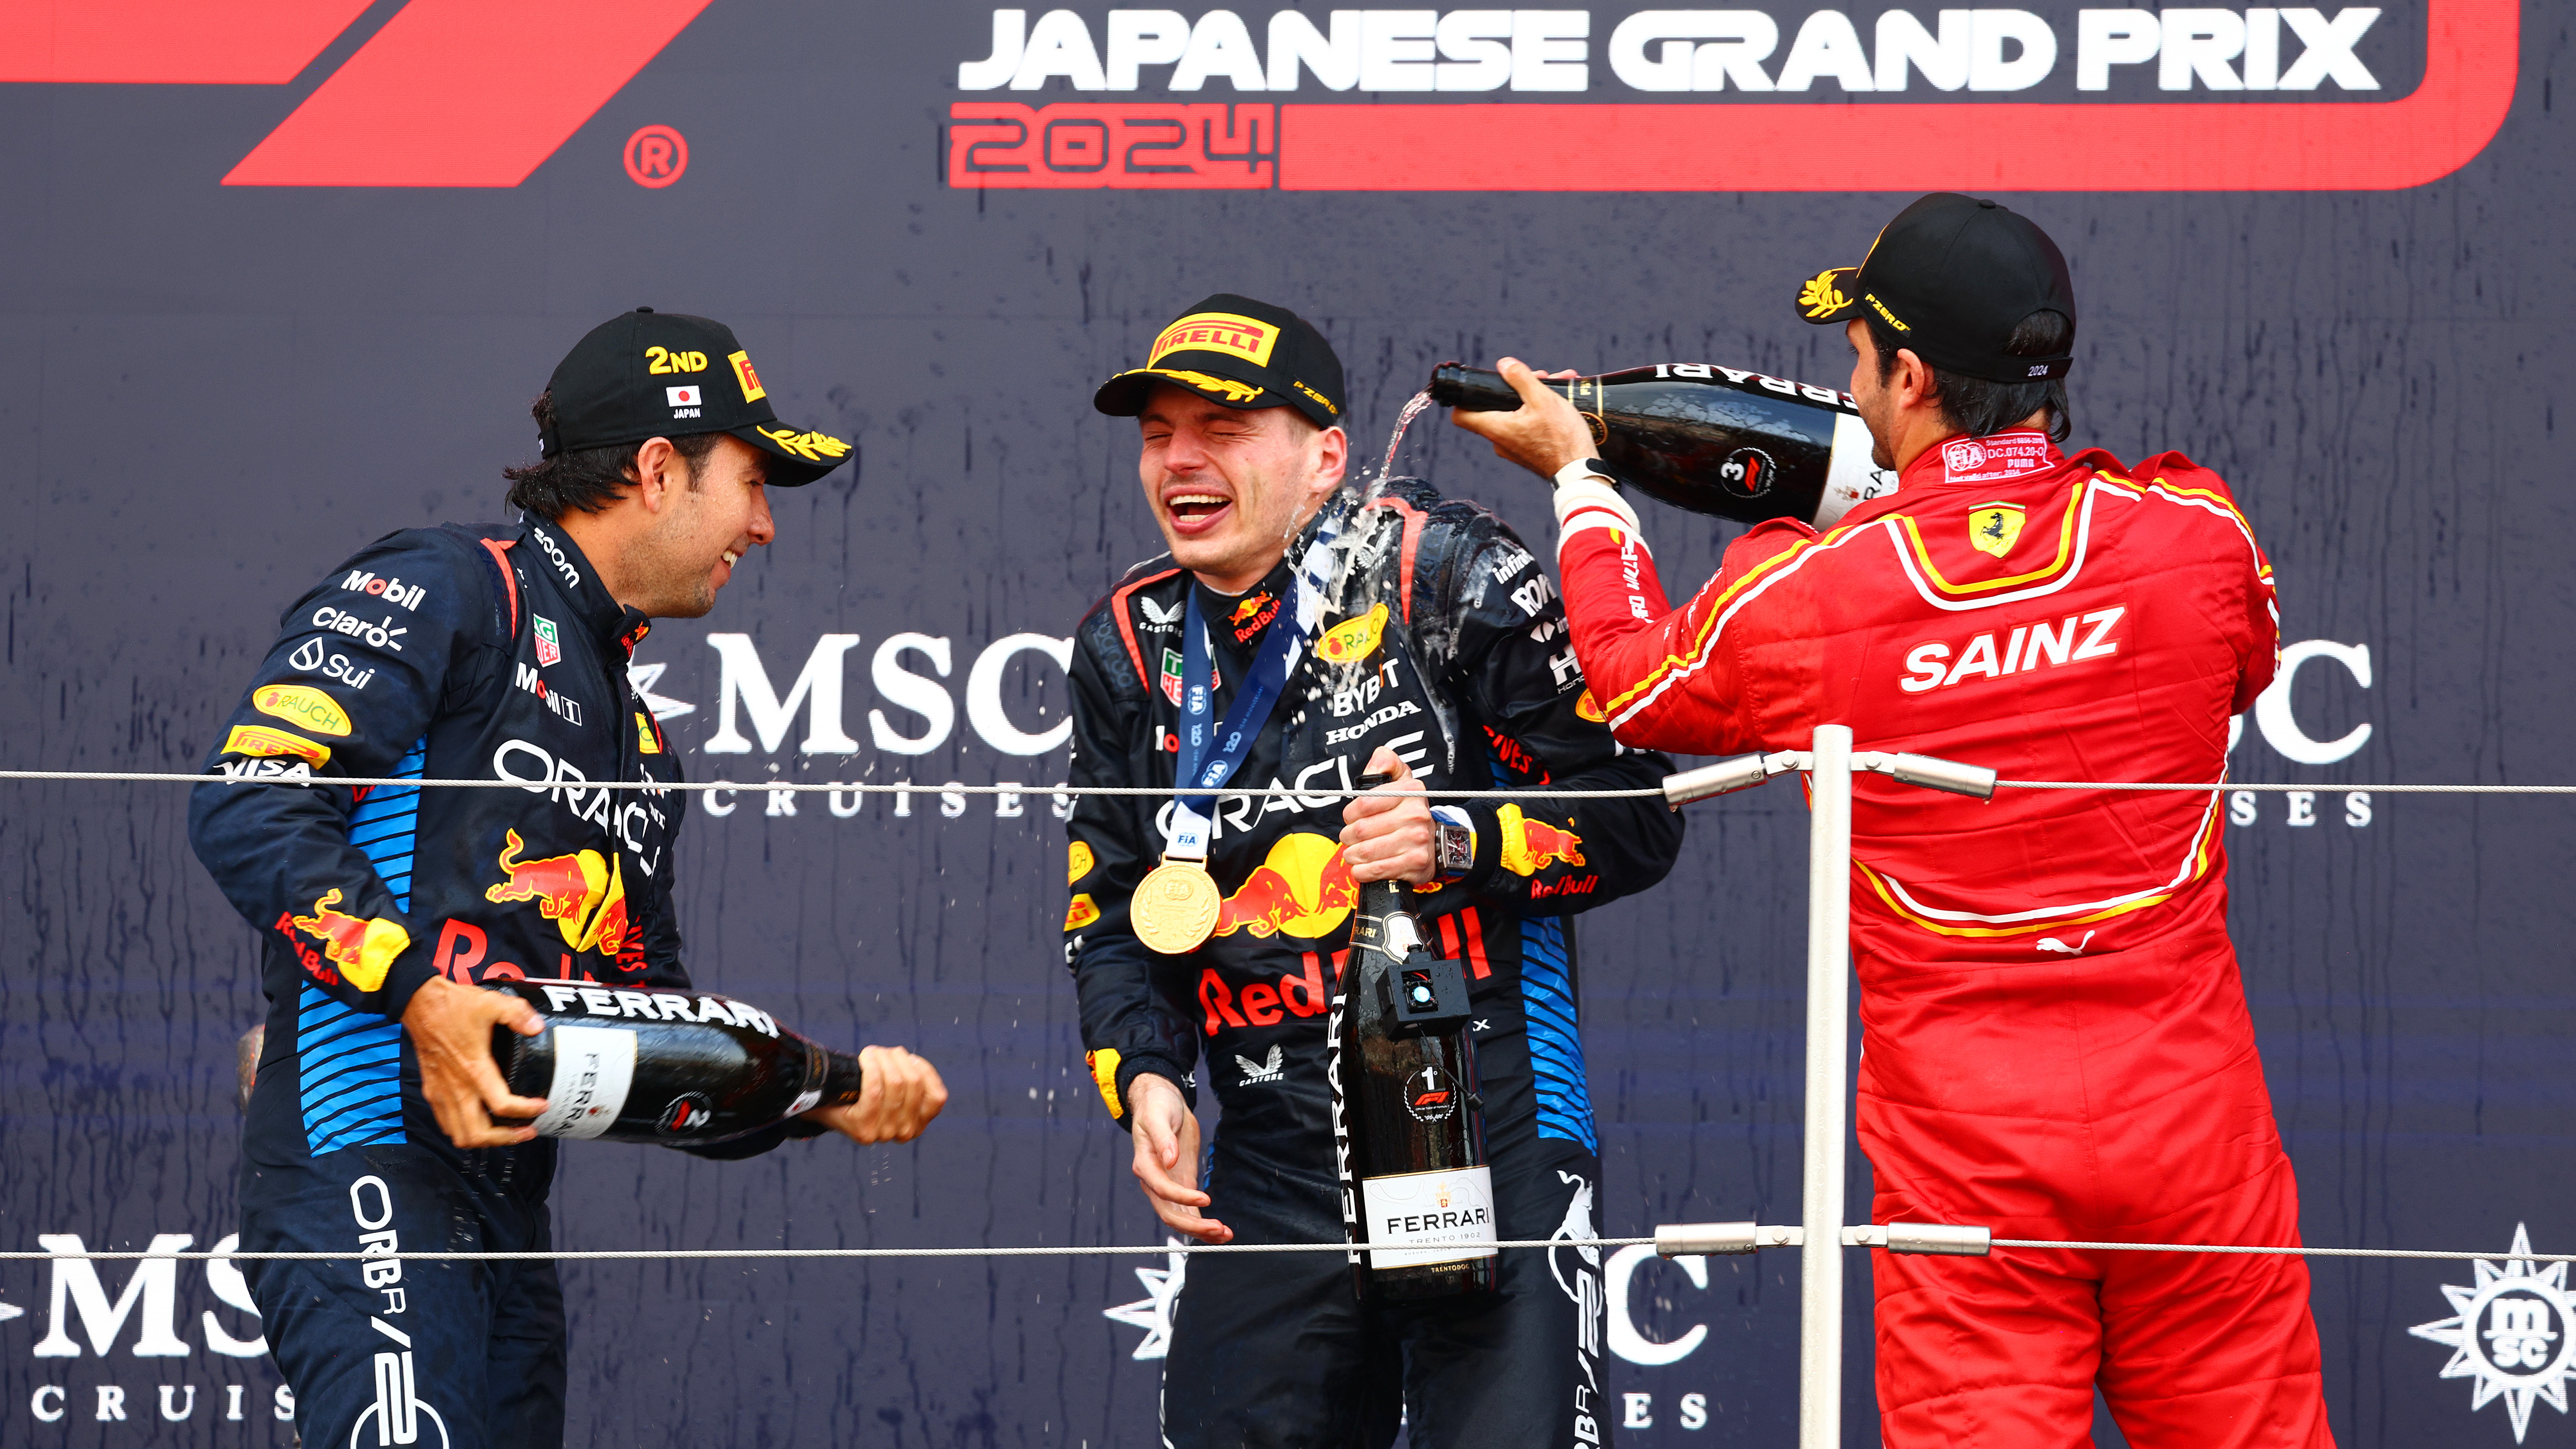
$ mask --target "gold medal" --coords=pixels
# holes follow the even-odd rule
[[[1155,952],[1174,956],[1192,951],[1210,937],[1221,910],[1220,892],[1202,862],[1172,860],[1167,856],[1136,888],[1130,906],[1130,923],[1137,938]]]

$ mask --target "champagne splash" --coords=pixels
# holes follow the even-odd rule
[[[1385,482],[1392,476],[1393,463],[1411,423],[1434,402],[1428,389],[1416,393],[1405,405],[1394,423],[1380,467],[1368,487],[1368,496],[1372,499],[1381,491]]]

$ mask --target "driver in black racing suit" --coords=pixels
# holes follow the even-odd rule
[[[1470,801],[1428,808],[1417,794],[1359,799],[1231,795],[1214,804],[1207,864],[1224,898],[1212,936],[1186,956],[1151,952],[1130,928],[1130,895],[1166,849],[1171,797],[1078,797],[1071,819],[1066,956],[1077,982],[1087,1063],[1111,1115],[1135,1133],[1135,1171],[1162,1222],[1207,1242],[1339,1242],[1344,1237],[1332,1158],[1325,1039],[1331,975],[1343,966],[1360,882],[1415,881],[1414,912],[1443,954],[1466,962],[1500,1237],[1591,1239],[1599,1164],[1577,1017],[1578,967],[1570,914],[1656,884],[1677,856],[1683,825],[1659,799]],[[1220,293],[1162,331],[1146,364],[1103,385],[1096,406],[1142,422],[1141,478],[1172,553],[1135,569],[1079,626],[1073,665],[1074,786],[1173,786],[1191,593],[1209,636],[1218,716],[1229,708],[1269,627],[1295,624],[1298,562],[1327,510],[1340,518],[1391,608],[1334,626],[1306,654],[1234,777],[1242,785],[1349,790],[1365,768],[1398,769],[1404,791],[1543,784],[1568,789],[1653,787],[1671,764],[1614,743],[1573,661],[1562,606],[1542,567],[1494,514],[1402,479],[1360,504],[1340,487],[1346,459],[1342,367],[1319,332],[1287,310]],[[1398,1307],[1363,1307],[1341,1254],[1210,1256],[1192,1262],[1173,1317],[1161,1405],[1166,1445],[1387,1445],[1403,1422],[1416,1446],[1559,1446],[1607,1441],[1598,1250],[1504,1251],[1495,1294]],[[1224,1115],[1201,1192],[1195,1093],[1202,1054]]]

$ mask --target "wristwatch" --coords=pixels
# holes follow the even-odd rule
[[[1442,885],[1454,884],[1472,871],[1476,856],[1475,832],[1472,820],[1460,807],[1444,805],[1431,807],[1434,829],[1435,879]]]

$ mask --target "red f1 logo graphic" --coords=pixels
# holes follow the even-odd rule
[[[511,187],[523,181],[703,10],[709,0],[410,0],[223,179],[225,185]],[[0,82],[279,85],[290,82],[369,8],[369,0],[0,0]]]

